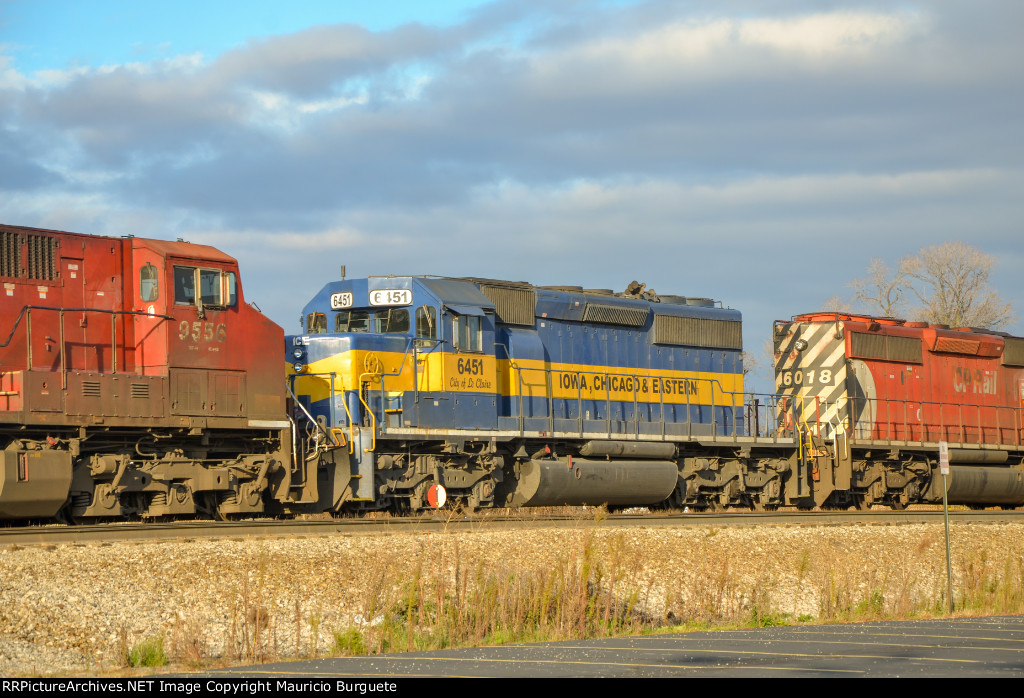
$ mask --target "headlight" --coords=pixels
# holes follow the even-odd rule
[[[303,359],[302,358],[304,353],[301,347],[296,347],[293,351],[293,357],[297,360]]]
[[[296,362],[293,364],[293,368],[296,373],[302,373],[305,369],[305,365],[300,362]]]

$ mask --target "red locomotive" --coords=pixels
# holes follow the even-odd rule
[[[787,398],[781,408],[783,425],[802,436],[798,468],[806,469],[791,480],[792,497],[810,497],[817,505],[849,503],[864,505],[882,501],[898,509],[913,501],[933,502],[942,500],[942,482],[937,469],[938,442],[947,442],[952,466],[949,498],[952,503],[1017,505],[1024,503],[1022,408],[1024,404],[1024,339],[989,331],[846,314],[821,313],[796,316],[790,323],[775,323],[776,391]]]
[[[309,501],[305,476],[293,467],[283,370],[283,330],[245,302],[236,260],[208,246],[131,237],[111,238],[3,225],[0,234],[0,518],[154,516],[261,512],[269,502]]]

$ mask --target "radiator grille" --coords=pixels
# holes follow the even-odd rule
[[[735,321],[681,317],[655,314],[654,323],[654,343],[687,346],[742,349],[742,331],[741,322]]]
[[[973,355],[977,355],[981,344],[979,340],[960,339],[944,337],[938,337],[932,350],[937,352],[954,353]]]
[[[644,325],[650,312],[650,308],[638,308],[618,306],[587,302],[582,321],[596,323],[621,325],[638,327]]]
[[[484,295],[495,305],[498,319],[503,323],[508,324],[533,326],[535,322],[536,298],[535,292],[531,289],[481,284],[479,288]]]

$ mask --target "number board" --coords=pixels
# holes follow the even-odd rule
[[[338,293],[331,294],[330,301],[331,309],[335,310],[348,308],[353,306],[353,296],[352,292],[342,292]]]
[[[412,291],[408,289],[379,289],[370,291],[369,298],[371,306],[400,306],[412,304]]]
[[[780,371],[782,387],[788,387],[806,385],[832,385],[834,380],[833,371],[829,369],[823,369],[819,370],[813,369],[805,370],[797,369]]]

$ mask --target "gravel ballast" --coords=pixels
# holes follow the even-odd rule
[[[584,523],[577,528],[417,534],[389,534],[54,545],[0,548],[0,676],[80,676],[114,671],[123,665],[124,650],[144,640],[162,637],[167,654],[177,661],[234,661],[246,627],[262,626],[273,659],[328,652],[335,631],[372,624],[373,603],[415,575],[455,575],[455,570],[496,571],[503,575],[539,573],[582,558],[585,550],[618,576],[617,589],[636,592],[641,610],[652,618],[714,621],[758,608],[803,619],[819,618],[841,607],[872,609],[886,616],[911,608],[922,598],[939,598],[945,588],[945,553],[942,524],[810,526],[619,528],[606,522],[600,526]],[[1002,578],[1020,574],[1024,558],[1024,523],[953,525],[954,597],[981,581],[996,586]]]

